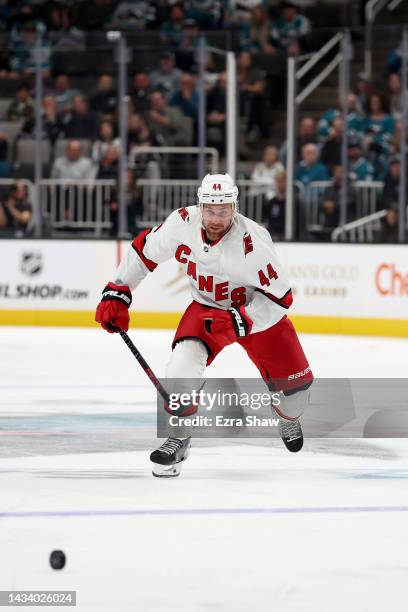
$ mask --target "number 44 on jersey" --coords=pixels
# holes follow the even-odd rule
[[[266,271],[266,275],[265,273],[262,269],[258,271],[258,274],[260,282],[262,286],[270,286],[270,280],[277,279],[278,275],[271,263],[268,263],[267,266]]]

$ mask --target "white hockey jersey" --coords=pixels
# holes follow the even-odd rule
[[[146,230],[137,236],[118,267],[115,282],[128,285],[133,291],[146,275],[161,263],[174,257],[183,267],[190,281],[192,296],[194,300],[204,305],[224,309],[245,305],[247,313],[253,321],[252,334],[261,331],[277,323],[284,315],[292,302],[292,293],[285,273],[279,261],[271,238],[267,230],[243,215],[237,213],[229,231],[219,240],[210,244],[206,240],[205,232],[202,227],[201,213],[198,206],[191,206],[173,211],[162,225]]]

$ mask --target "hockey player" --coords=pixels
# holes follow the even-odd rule
[[[96,319],[108,332],[127,331],[133,291],[147,274],[163,262],[173,257],[182,265],[190,281],[193,300],[186,310],[179,324],[173,341],[171,357],[166,370],[166,378],[170,380],[188,377],[198,380],[203,379],[205,369],[226,346],[236,341],[245,349],[271,391],[281,391],[281,403],[274,409],[279,419],[279,432],[288,451],[297,452],[303,447],[303,436],[299,419],[305,409],[313,376],[293,326],[286,314],[292,303],[292,293],[269,234],[266,229],[238,212],[238,189],[229,175],[216,174],[205,176],[198,190],[198,204],[178,209],[171,213],[163,224],[142,232],[135,239],[118,267],[115,280],[106,285],[96,312]],[[154,464],[153,474],[157,476],[177,476],[190,449],[190,437],[171,437],[149,457]],[[191,405],[184,414],[193,414],[199,406]]]

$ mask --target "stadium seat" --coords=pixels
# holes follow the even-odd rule
[[[15,142],[19,133],[20,133],[22,126],[22,122],[16,122],[0,121],[0,133],[4,134],[7,137],[9,146],[8,154],[10,163],[13,159],[14,149]]]
[[[0,120],[6,119],[6,114],[9,107],[12,101],[12,98],[0,98]]]
[[[117,67],[114,60],[113,53],[113,49],[108,51],[95,49],[94,51],[54,51],[53,58],[53,67],[55,72],[62,72],[74,76],[86,76],[92,74],[96,75],[103,72],[114,73]]]
[[[13,170],[13,177],[17,179],[25,179],[34,182],[35,178],[35,167],[33,163],[23,163],[15,166]],[[51,166],[48,164],[44,164],[42,170],[42,176],[44,179],[49,178],[50,174]]]
[[[34,165],[36,156],[36,141],[33,139],[22,139],[17,142],[16,151],[16,164],[18,165],[22,164],[29,165]],[[49,165],[50,161],[51,149],[49,140],[44,140],[41,142],[42,150],[42,158],[43,164]]]
[[[1,95],[9,98],[14,96],[18,90],[21,85],[21,81],[17,79],[6,78],[4,77],[0,77],[0,89]]]

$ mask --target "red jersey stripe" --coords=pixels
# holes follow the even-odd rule
[[[278,298],[275,296],[261,289],[257,288],[254,290],[257,291],[261,293],[266,297],[275,303],[286,309],[288,309],[291,305],[293,301],[293,297],[291,289],[290,289],[286,292],[282,298]]]
[[[147,229],[142,232],[133,240],[132,245],[142,261],[150,272],[154,271],[158,264],[149,259],[143,254],[143,250],[146,242],[146,238],[148,234],[153,230]]]

